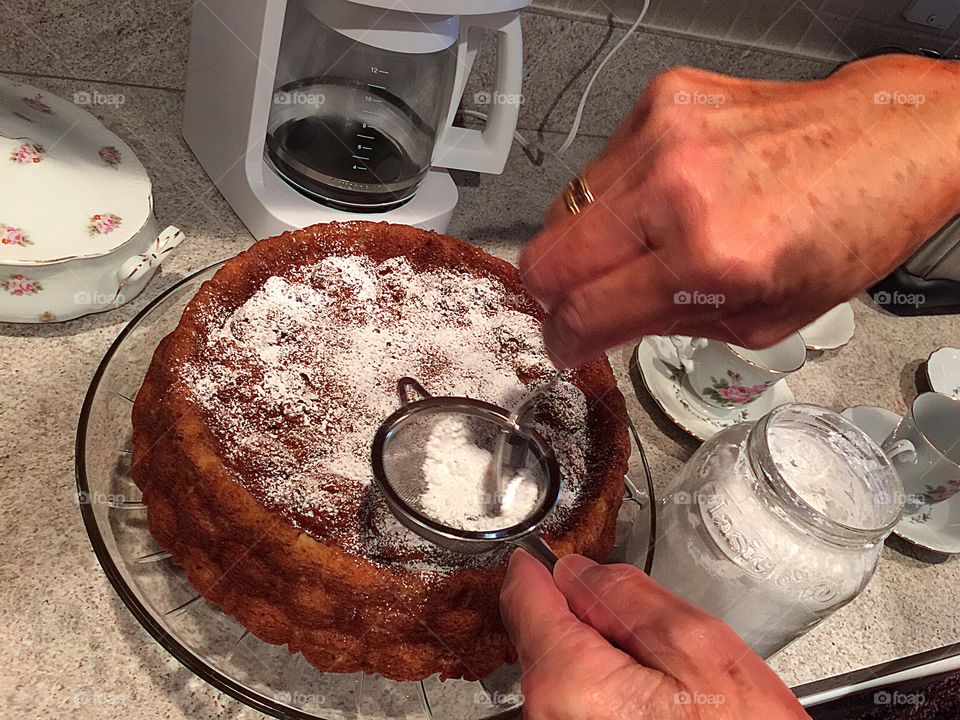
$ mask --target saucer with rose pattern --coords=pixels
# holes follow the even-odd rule
[[[678,367],[674,347],[667,336],[645,336],[636,348],[636,360],[643,383],[648,393],[668,418],[689,434],[701,440],[706,440],[724,428],[743,422],[757,421],[779,405],[795,401],[795,397],[784,379],[779,381],[751,402],[727,408],[714,407],[703,400],[691,389],[682,368]]]
[[[949,347],[941,347],[930,355],[925,364],[926,379],[932,391],[948,395],[956,399],[960,399],[960,349]]]

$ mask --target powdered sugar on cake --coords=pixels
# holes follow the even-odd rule
[[[499,477],[501,487],[492,487],[498,478],[491,476],[496,434],[481,432],[490,428],[484,426],[478,434],[470,425],[470,418],[460,415],[431,416],[430,431],[423,448],[423,458],[412,452],[412,462],[401,463],[398,469],[404,476],[422,478],[424,486],[422,492],[412,503],[415,508],[430,518],[450,527],[474,531],[499,530],[517,525],[531,515],[540,497],[539,476],[526,467],[515,468]],[[476,442],[477,435],[488,435],[488,441],[482,446]],[[492,513],[495,500],[498,512]]]
[[[466,396],[513,408],[552,373],[537,319],[511,308],[506,288],[497,280],[444,269],[416,271],[404,257],[376,263],[365,256],[329,256],[320,263],[268,281],[232,314],[212,306],[206,314],[206,345],[201,361],[179,367],[179,375],[220,444],[224,458],[242,471],[244,485],[303,531],[381,563],[438,573],[469,560],[441,553],[393,520],[372,484],[370,445],[377,428],[398,407],[397,380],[407,375],[418,379],[432,394]],[[561,381],[536,406],[551,421],[536,425],[556,454],[563,479],[560,508],[545,527],[558,526],[575,505],[585,472],[587,403],[583,393],[569,381]]]

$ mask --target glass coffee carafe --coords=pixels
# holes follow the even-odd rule
[[[465,15],[418,12],[422,8],[436,9],[437,3],[406,2],[403,10],[378,8],[386,0],[288,0],[285,9],[266,132],[265,155],[282,178],[307,196],[338,209],[354,212],[385,212],[410,200],[431,166],[500,173],[510,150],[522,96],[522,45],[520,19],[516,11],[525,0],[503,0],[486,4],[450,2],[451,12],[469,12]],[[496,34],[496,70],[492,86],[480,94],[488,105],[483,129],[456,128],[451,123],[478,48],[489,30]]]
[[[408,201],[430,167],[435,144],[450,107],[457,62],[458,17],[452,16],[422,16],[327,0],[290,0],[285,18],[267,132],[266,153],[280,175],[296,188],[328,205],[352,211],[381,212]]]

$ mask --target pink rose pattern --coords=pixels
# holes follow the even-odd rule
[[[0,283],[0,287],[11,295],[18,296],[24,296],[37,294],[43,289],[41,284],[26,277],[18,274],[10,277]]]
[[[12,151],[10,158],[13,162],[20,164],[32,164],[39,163],[43,158],[46,152],[42,145],[35,143],[23,143]]]
[[[910,522],[917,524],[923,524],[928,522],[932,517],[932,509],[934,504],[946,501],[954,497],[960,488],[960,481],[954,480],[949,480],[946,485],[927,485],[924,493],[917,493],[917,500],[922,504],[919,509],[909,516]]]
[[[122,222],[121,217],[113,213],[99,213],[91,216],[88,228],[90,235],[104,235],[109,233],[116,229]]]
[[[0,223],[0,244],[7,245],[13,245],[24,246],[33,244],[27,235],[22,229]]]
[[[23,102],[36,111],[48,114],[52,114],[52,109],[42,100],[42,96],[38,93],[35,97],[22,97]]]
[[[103,162],[109,166],[114,167],[118,166],[121,161],[121,153],[115,146],[102,146],[98,153]]]
[[[738,405],[744,405],[754,400],[768,388],[771,383],[765,383],[749,386],[743,384],[742,375],[731,370],[727,370],[725,378],[711,378],[711,385],[703,390],[703,395],[724,407],[730,407]]]
[[[924,492],[925,501],[932,504],[941,502],[951,498],[960,490],[960,481],[955,480],[951,480],[945,485],[934,486],[928,485],[925,494]]]

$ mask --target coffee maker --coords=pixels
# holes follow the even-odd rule
[[[519,10],[528,0],[207,0],[193,6],[183,136],[209,176],[254,236],[260,238],[319,222],[359,219],[385,220],[444,232],[459,196],[448,169],[501,173],[512,142],[521,99],[522,45]],[[483,129],[455,127],[453,120],[480,44],[488,32],[496,34],[496,75],[487,95],[491,100]]]

